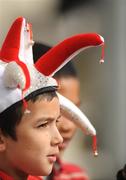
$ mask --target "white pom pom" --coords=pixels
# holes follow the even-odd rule
[[[101,64],[105,63],[104,62],[104,59],[102,59],[98,62]]]
[[[12,61],[13,62],[8,63],[5,69],[4,74],[4,83],[6,87],[13,88],[17,88],[18,85],[22,90],[25,86],[25,82],[26,82],[24,74],[22,70],[18,64],[16,62]]]

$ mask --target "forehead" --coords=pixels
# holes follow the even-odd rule
[[[57,97],[54,97],[53,99],[49,101],[46,99],[37,100],[37,101],[33,103],[34,102],[29,101],[28,104],[28,110],[30,110],[30,113],[27,113],[23,115],[22,120],[22,124],[25,124],[30,122],[31,123],[32,123],[38,120],[39,119],[52,118],[56,119],[55,118],[59,116],[60,112],[60,108],[59,101]]]

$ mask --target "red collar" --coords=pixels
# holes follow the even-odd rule
[[[0,172],[0,180],[14,180],[14,179],[5,173],[1,171]]]
[[[5,172],[0,171],[0,180],[14,180],[14,178],[13,178],[5,173]],[[32,176],[28,176],[28,180],[42,180],[42,177]]]

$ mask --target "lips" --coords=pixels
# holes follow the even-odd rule
[[[56,161],[57,157],[59,154],[59,150],[57,149],[58,150],[54,152],[54,151],[48,154],[47,157],[50,163],[54,163]]]
[[[47,156],[50,163],[54,163],[56,161],[57,157],[57,155],[49,155]]]

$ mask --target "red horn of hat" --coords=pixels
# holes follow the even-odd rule
[[[91,33],[87,34],[79,34],[66,39],[57,45],[52,48],[45,54],[41,57],[39,58],[35,64],[36,68],[42,73],[47,76],[52,76],[59,70],[68,62],[75,56],[79,53],[84,49],[91,47],[102,45],[102,48],[104,45],[104,41],[103,37],[98,34],[94,33]],[[104,49],[103,47],[102,50],[102,58],[100,61],[100,63],[104,62]]]

